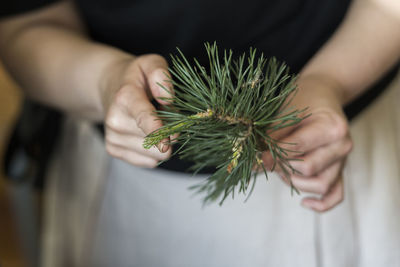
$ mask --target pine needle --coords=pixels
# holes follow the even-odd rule
[[[260,156],[264,151],[269,151],[273,157],[274,167],[279,165],[292,187],[292,191],[298,192],[290,180],[290,174],[297,171],[291,167],[289,154],[294,152],[283,147],[280,142],[270,137],[272,132],[297,124],[307,116],[302,116],[305,110],[288,109],[290,101],[296,90],[296,76],[290,74],[287,66],[283,63],[279,63],[275,58],[267,59],[262,55],[257,57],[256,49],[250,49],[246,62],[246,53],[234,61],[233,52],[225,50],[222,57],[218,54],[217,44],[205,44],[210,65],[208,69],[202,66],[195,58],[191,64],[178,48],[178,56],[172,56],[172,65],[169,70],[172,75],[169,79],[173,85],[175,94],[163,99],[169,103],[163,111],[157,111],[157,116],[163,121],[164,126],[148,135],[145,139],[143,146],[148,149],[156,145],[162,140],[177,133],[180,136],[172,141],[181,145],[177,152],[181,158],[193,161],[195,173],[206,166],[213,166],[218,169],[204,182],[193,187],[198,193],[205,193],[204,202],[207,203],[219,200],[221,205],[227,196],[234,193],[237,185],[240,193],[250,194],[254,188],[255,180],[254,170],[263,170],[266,176],[267,173]],[[254,186],[248,192],[250,183]]]

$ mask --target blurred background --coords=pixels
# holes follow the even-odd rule
[[[21,105],[21,92],[16,85],[5,72],[0,61],[0,164],[0,256],[0,267],[13,267],[32,266],[28,262],[33,259],[28,260],[31,256],[29,251],[33,248],[28,248],[26,244],[22,241],[23,231],[31,231],[28,235],[31,240],[29,246],[37,247],[36,241],[32,241],[32,236],[36,236],[37,232],[31,232],[32,228],[36,228],[37,222],[31,221],[32,217],[28,218],[21,218],[19,211],[21,208],[30,210],[35,203],[24,203],[26,199],[33,199],[32,192],[28,187],[23,189],[20,185],[12,184],[6,180],[4,176],[3,163],[5,148]]]

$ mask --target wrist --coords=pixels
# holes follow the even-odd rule
[[[348,101],[344,88],[340,82],[333,78],[327,75],[316,73],[314,74],[301,74],[298,79],[297,83],[300,90],[306,90],[310,89],[314,90],[316,89],[325,91],[325,95],[326,94],[333,98],[343,107]]]

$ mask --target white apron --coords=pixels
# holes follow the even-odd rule
[[[302,196],[291,196],[289,188],[271,173],[269,182],[260,174],[253,194],[245,204],[243,196],[236,195],[234,200],[228,198],[221,208],[216,204],[202,208],[201,195],[195,195],[186,188],[201,181],[205,176],[192,177],[186,174],[138,168],[106,155],[101,135],[88,123],[71,118],[66,122],[64,134],[48,179],[43,237],[42,267],[102,266],[175,267],[339,267],[400,267],[400,104],[400,74],[387,91],[352,122],[351,131],[355,146],[344,171],[345,187],[345,201],[331,211],[319,214],[299,206]]]

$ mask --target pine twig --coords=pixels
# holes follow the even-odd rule
[[[237,59],[233,61],[233,52],[225,50],[221,58],[216,44],[212,45],[205,43],[210,65],[207,71],[195,58],[192,64],[186,59],[182,52],[178,49],[179,56],[172,56],[172,66],[169,70],[172,75],[169,81],[173,84],[175,94],[162,99],[170,103],[162,110],[157,111],[157,116],[163,121],[164,126],[150,134],[146,137],[143,146],[147,149],[157,144],[162,140],[179,132],[179,137],[171,141],[182,145],[178,151],[180,157],[194,162],[193,168],[195,172],[207,166],[214,166],[218,169],[205,182],[191,188],[206,194],[204,199],[205,203],[220,200],[221,205],[227,196],[234,193],[236,186],[239,186],[239,192],[246,193],[253,177],[254,167],[267,173],[260,156],[262,152],[269,151],[273,157],[274,166],[278,164],[290,181],[290,172],[296,172],[290,165],[288,154],[291,151],[281,146],[279,142],[269,135],[273,132],[294,125],[300,122],[305,116],[301,116],[305,110],[296,110],[287,108],[296,89],[295,81],[297,77],[290,75],[286,64],[278,62],[275,58],[267,59],[262,55],[257,58],[255,49],[251,49],[248,57],[244,54]],[[293,190],[297,191],[291,182]]]

